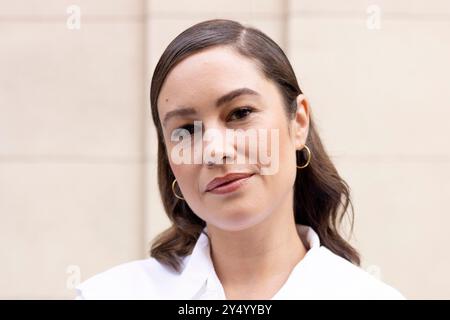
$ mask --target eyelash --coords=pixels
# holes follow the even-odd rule
[[[249,114],[253,113],[256,110],[252,107],[248,106],[243,106],[245,107],[239,107],[233,110],[230,114],[233,115],[238,112],[244,111],[248,111],[247,115],[235,120],[236,121],[242,120],[246,118]],[[176,128],[176,130],[182,129],[186,129],[187,130],[192,134],[193,134],[194,126],[193,124],[186,124],[186,125]],[[228,121],[231,116],[230,116],[226,118]]]

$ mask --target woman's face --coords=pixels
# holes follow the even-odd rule
[[[303,148],[307,135],[309,123],[309,108],[307,100],[301,94],[297,99],[298,106],[296,115],[292,120],[288,120],[281,94],[273,81],[266,79],[253,61],[227,46],[220,46],[204,50],[190,56],[179,63],[168,75],[158,97],[158,109],[171,168],[180,187],[176,189],[195,213],[208,224],[223,230],[236,231],[248,228],[264,220],[287,202],[292,206],[293,187],[297,172],[296,163],[296,151]],[[231,173],[245,173],[247,177],[225,186],[210,191],[208,185],[214,178],[223,177]],[[236,133],[239,128],[243,132],[257,133],[256,140],[254,135],[248,134],[243,147],[242,140],[226,138],[226,134]],[[186,147],[192,151],[189,163],[182,163],[174,158],[174,154],[179,154],[180,146],[184,147],[182,154],[186,155]],[[191,133],[191,141],[185,139],[180,141],[173,139],[172,135],[182,132],[179,128],[188,129],[183,133]],[[201,121],[200,140],[194,140],[194,121]],[[209,155],[215,157],[212,165],[201,159]],[[246,87],[227,99],[218,99],[229,93]]]

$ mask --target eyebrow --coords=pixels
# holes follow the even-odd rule
[[[260,96],[259,93],[249,88],[243,87],[244,88],[239,88],[231,91],[225,94],[217,99],[215,104],[216,108],[220,107],[225,104],[242,95],[251,95]],[[198,114],[195,108],[189,107],[179,107],[176,109],[168,112],[165,116],[163,122],[163,126],[165,127],[168,120],[171,118],[179,116],[186,116]]]

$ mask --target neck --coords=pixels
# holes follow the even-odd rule
[[[211,257],[217,274],[224,288],[230,287],[237,288],[250,287],[254,288],[255,284],[268,285],[285,281],[292,270],[304,256],[307,251],[297,232],[292,205],[292,202],[287,200],[269,215],[265,220],[247,229],[238,231],[227,231],[208,225],[208,233],[211,240]]]

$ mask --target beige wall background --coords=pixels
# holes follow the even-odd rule
[[[409,298],[450,298],[450,231],[450,151],[448,119],[450,115],[450,2],[446,0],[346,1],[304,0],[215,1],[137,0],[44,0],[0,1],[0,298],[73,298],[73,284],[117,264],[147,257],[148,242],[168,225],[159,197],[156,182],[156,140],[149,109],[149,88],[152,71],[165,47],[181,31],[199,21],[214,18],[229,18],[260,28],[283,47],[293,64],[303,90],[310,98],[314,115],[326,146],[342,175],[351,186],[356,215],[355,234],[351,241],[363,254],[363,267],[400,291]],[[71,4],[80,7],[80,29],[68,29],[67,20],[74,15],[66,11]]]

